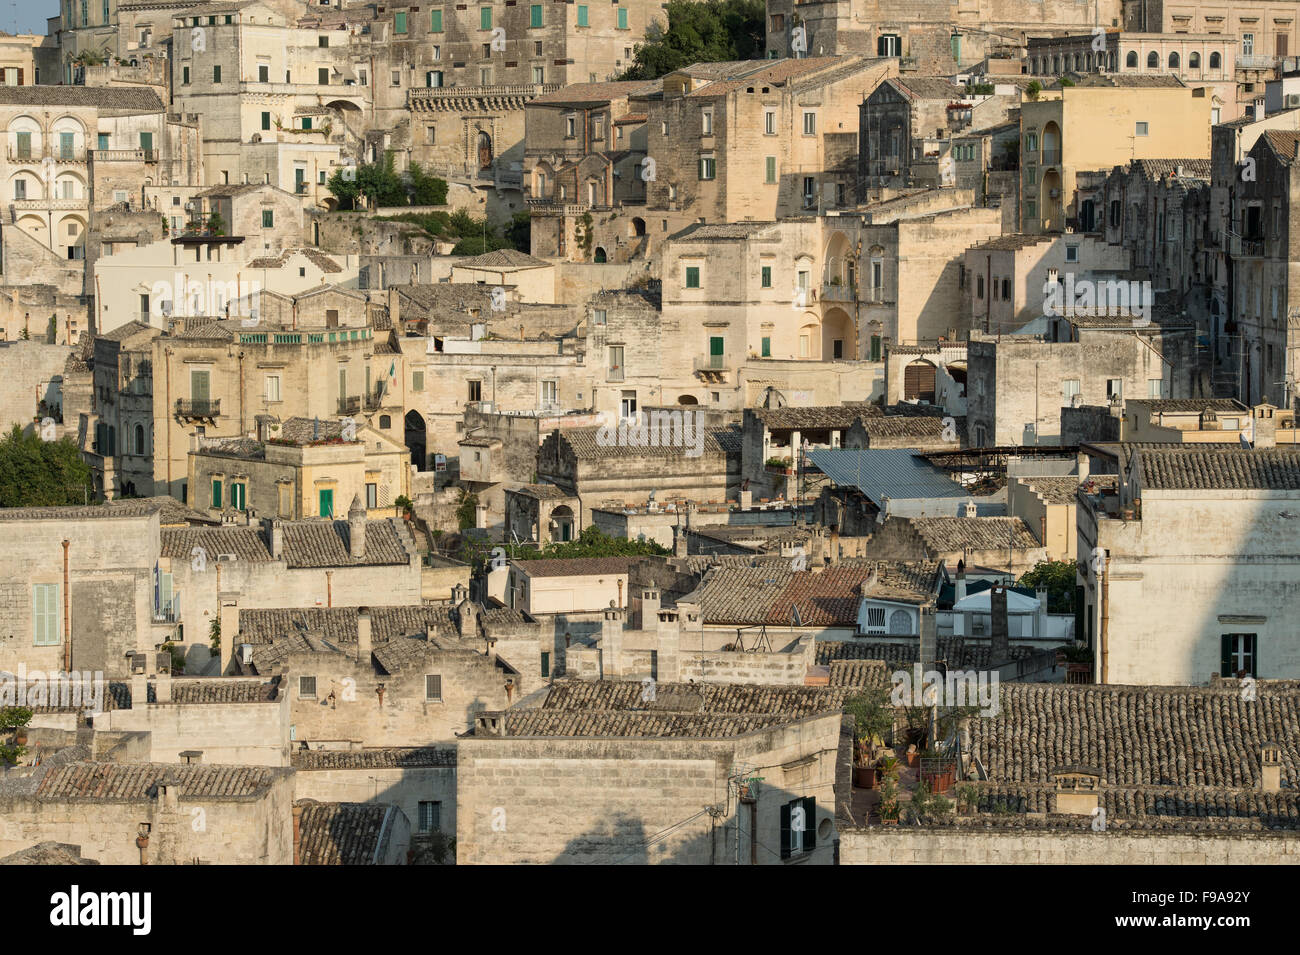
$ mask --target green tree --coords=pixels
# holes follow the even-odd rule
[[[214,212],[209,215],[207,222],[207,229],[214,235],[220,236],[224,234],[226,226],[224,220],[219,213]]]
[[[611,537],[593,525],[588,525],[576,540],[564,542],[552,542],[542,550],[508,547],[507,552],[510,556],[521,560],[544,559],[568,559],[598,557],[648,556],[670,556],[670,551],[649,540],[631,540],[621,537]]]
[[[1037,101],[1042,91],[1042,85],[1038,80],[1032,80],[1025,89],[1026,98],[1030,101]]]
[[[701,2],[686,0],[671,0],[667,5],[668,26],[666,30],[654,25],[647,33],[647,42],[637,46],[633,64],[620,78],[626,80],[648,80],[657,78],[696,62],[716,62],[762,58],[765,45],[765,6],[762,0],[705,0]]]
[[[411,204],[416,205],[443,205],[447,202],[448,186],[447,181],[425,173],[420,164],[416,162],[411,162],[408,171],[411,187]]]
[[[0,507],[54,506],[85,503],[85,489],[91,485],[91,472],[75,443],[66,437],[57,441],[43,441],[34,434],[24,434],[16,424],[0,443]]]
[[[505,238],[516,250],[527,253],[531,252],[531,217],[529,211],[525,210],[513,215],[510,225],[505,230]]]
[[[29,724],[34,714],[30,708],[18,706],[0,708],[0,733],[10,737],[11,741],[0,741],[0,766],[9,766],[16,765],[26,753],[26,746],[16,743],[17,732]]]
[[[459,529],[463,531],[477,526],[476,511],[479,501],[477,495],[463,490],[462,494],[456,513]]]
[[[1060,561],[1041,561],[1020,579],[1019,585],[1037,590],[1042,589],[1048,592],[1048,611],[1052,613],[1073,613],[1075,606],[1076,566],[1073,561],[1064,560]]]

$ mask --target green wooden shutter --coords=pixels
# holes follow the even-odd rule
[[[808,852],[816,847],[816,802],[815,797],[807,797],[802,800],[805,818],[805,830],[803,836],[803,848]]]
[[[1233,638],[1231,634],[1223,634],[1221,637],[1221,675],[1224,677],[1230,677],[1234,675],[1232,658],[1233,642]]]
[[[213,479],[212,484],[212,494],[211,498],[212,502],[211,507],[218,508],[222,506],[222,482],[218,479]]]
[[[441,10],[433,10],[431,13],[431,32],[435,33],[439,33],[443,32],[443,14]]]
[[[58,641],[57,618],[58,584],[39,584],[33,586],[33,631],[34,645],[41,646],[55,645]]]
[[[170,573],[160,574],[159,610],[165,612],[170,608],[173,597],[174,576]]]
[[[545,678],[550,676],[550,652],[541,652],[541,676]]]
[[[153,147],[153,136],[152,132],[140,132],[139,136],[140,146],[140,150],[151,151]]]
[[[780,859],[788,859],[791,854],[791,804],[785,804],[780,807]]]
[[[543,6],[539,4],[537,5],[532,5],[530,9],[530,28],[539,28],[543,26]]]

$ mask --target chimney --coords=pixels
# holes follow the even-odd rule
[[[973,518],[977,516],[977,506],[975,502],[968,500],[963,506],[963,515],[968,518]]]
[[[365,555],[366,533],[366,511],[361,501],[359,492],[355,497],[348,512],[349,540],[350,556],[354,559],[362,559]]]
[[[623,636],[624,614],[622,609],[610,606],[604,610],[600,642],[601,678],[608,679],[619,676],[622,672],[621,661],[623,646]]]
[[[638,620],[638,629],[643,630],[650,629],[654,624],[661,605],[661,593],[655,586],[652,580],[649,586],[642,590],[640,610]]]
[[[958,571],[955,582],[955,590],[954,603],[959,602],[967,597],[967,582],[964,568]]]
[[[1055,783],[1056,809],[1057,814],[1093,816],[1100,803],[1101,776],[1087,769],[1080,768],[1068,770],[1059,770],[1051,775]]]
[[[301,817],[303,810],[302,805],[293,805],[292,810],[293,842],[293,865],[301,865],[301,853],[300,849],[301,841]]]
[[[674,542],[674,557],[680,558],[684,558],[688,556],[687,536],[685,528],[680,524],[675,527]]]
[[[371,616],[368,607],[359,607],[357,621],[357,662],[363,666],[368,665],[370,661],[372,650],[372,633]]]
[[[931,668],[937,656],[937,620],[934,605],[927,604],[920,607],[919,642],[919,649],[920,661],[924,669]]]
[[[147,691],[148,687],[148,679],[146,674],[142,672],[133,672],[130,679],[131,687],[131,709],[143,709],[148,701]]]
[[[1260,788],[1263,793],[1278,793],[1281,789],[1281,748],[1276,742],[1269,740],[1261,745],[1261,769]]]
[[[991,632],[990,667],[995,667],[1009,660],[1009,631],[1007,590],[1003,584],[995,584],[990,591]]]
[[[238,594],[228,593],[220,595],[219,600],[220,656],[220,675],[229,674],[239,631],[239,619]]]
[[[184,764],[202,764],[202,750],[188,750],[178,753]]]
[[[270,550],[272,559],[277,560],[283,559],[283,523],[279,519],[275,519],[270,522]]]
[[[172,677],[170,671],[161,671],[156,675],[155,686],[155,698],[157,703],[170,703],[172,698]]]
[[[1266,403],[1263,403],[1252,409],[1253,427],[1253,448],[1258,449],[1270,449],[1276,447],[1276,426],[1275,407]]]
[[[739,491],[739,502],[742,509],[747,510],[752,507],[753,492],[747,489]]]
[[[677,682],[680,677],[680,654],[682,625],[681,612],[676,609],[659,609],[657,616],[657,636],[656,641],[657,679],[663,682]]]

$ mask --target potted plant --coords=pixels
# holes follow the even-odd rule
[[[882,739],[893,730],[893,713],[889,701],[889,692],[883,688],[874,688],[848,698],[844,705],[844,711],[855,719],[855,755],[854,784],[860,788],[875,788],[877,739]]]
[[[6,741],[0,736],[0,766],[15,766],[25,755],[28,738],[27,727],[34,714],[30,708],[18,706],[0,708],[0,733],[10,737],[10,741]]]
[[[909,768],[914,768],[918,765],[919,757],[919,752],[915,743],[913,743],[908,746],[905,756],[906,763]]]
[[[413,512],[413,503],[406,495],[401,495],[394,501],[394,505],[402,511],[404,519],[409,522],[412,520]]]
[[[956,761],[937,748],[928,748],[920,754],[920,778],[929,791],[935,793],[944,793],[953,786],[956,772]]]
[[[878,808],[878,812],[882,825],[897,825],[900,815],[900,807],[898,801],[897,783],[891,776],[883,779],[880,792],[881,800]]]
[[[974,815],[978,802],[978,790],[973,784],[963,783],[958,786],[956,790],[957,802],[959,809],[963,815]]]

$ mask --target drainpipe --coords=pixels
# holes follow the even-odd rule
[[[70,606],[69,587],[69,553],[70,541],[66,539],[62,541],[63,553],[63,591],[64,605],[63,609],[64,627],[64,673],[71,672],[71,659],[72,653],[69,611]]]
[[[245,432],[245,389],[244,352],[241,350],[238,355],[239,365],[239,381],[240,431],[241,437]]]
[[[618,607],[621,609],[623,605],[623,583],[621,579],[617,580],[618,596]]]
[[[170,417],[171,412],[170,387],[171,382],[170,371],[170,358],[173,353],[171,347],[164,347],[165,363],[165,402],[164,413],[166,417],[167,439],[166,474],[167,494],[173,494],[172,481],[172,435],[173,429]]]
[[[1100,659],[1100,682],[1104,684],[1108,682],[1108,616],[1109,564],[1110,564],[1108,555],[1103,568],[1101,583],[1101,614],[1100,637],[1101,648]]]
[[[137,837],[135,841],[139,851],[140,865],[144,866],[148,865],[148,854],[149,836],[142,831]]]
[[[332,575],[333,571],[326,571],[327,593],[327,607],[332,607]]]
[[[303,807],[299,806],[292,806],[292,813],[293,858],[293,865],[301,865],[301,852],[300,848],[301,830],[301,816]]]

